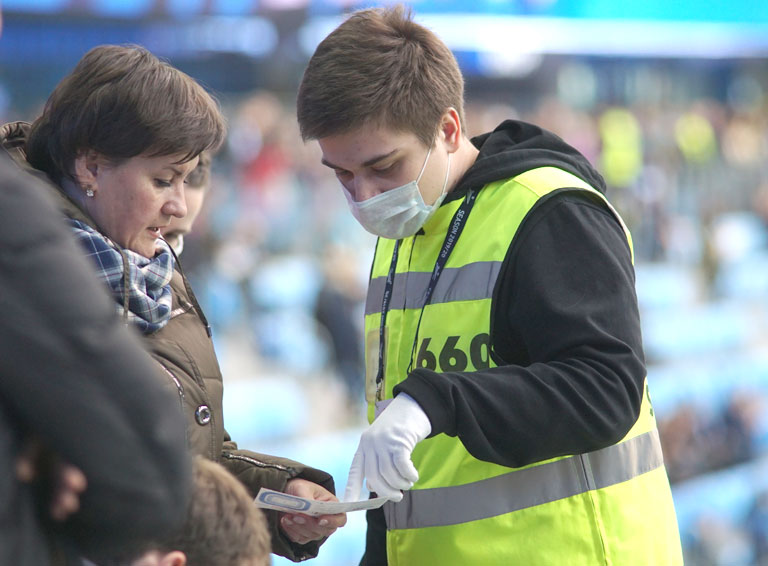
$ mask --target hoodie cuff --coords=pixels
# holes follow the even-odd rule
[[[432,429],[427,439],[442,433],[452,436],[457,436],[452,416],[454,412],[452,398],[434,385],[439,381],[439,374],[430,370],[419,369],[412,371],[405,380],[394,387],[393,394],[405,393],[412,397],[420,406],[430,420]]]

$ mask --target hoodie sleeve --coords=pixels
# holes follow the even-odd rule
[[[499,367],[477,372],[441,373],[417,368],[394,391],[408,393],[422,406],[432,422],[432,432],[458,436],[473,457],[514,468],[558,456],[588,452],[616,443],[627,433],[639,415],[645,372],[639,317],[630,252],[624,232],[613,215],[593,197],[574,191],[558,193],[539,205],[524,224],[503,265],[494,295],[491,340],[496,355],[504,360]]]
[[[164,387],[150,359],[132,333],[118,322],[114,307],[58,215],[35,180],[19,171],[7,158],[0,156],[0,377],[0,405],[15,425],[11,433],[22,439],[29,436],[40,440],[52,453],[80,469],[87,477],[87,488],[80,498],[81,509],[60,527],[86,555],[114,552],[129,544],[152,539],[177,527],[184,519],[189,487],[184,425],[175,400]]]

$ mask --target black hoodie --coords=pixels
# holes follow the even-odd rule
[[[562,455],[582,453],[606,447],[620,440],[637,420],[642,399],[645,369],[631,255],[622,226],[596,195],[564,187],[541,199],[525,218],[508,252],[494,290],[491,317],[491,347],[498,367],[482,371],[441,373],[416,368],[394,391],[410,394],[426,412],[432,424],[432,435],[442,433],[458,437],[475,458],[511,467],[518,467]],[[470,187],[478,188],[541,166],[555,166],[574,174],[604,194],[605,182],[581,154],[550,132],[524,122],[506,121],[492,132],[472,139],[480,154],[445,201],[462,198]],[[364,565],[385,564],[383,514],[369,511],[369,530]]]
[[[623,438],[639,416],[645,371],[633,268],[629,247],[620,223],[596,195],[564,187],[541,200],[525,218],[508,252],[494,290],[491,312],[491,348],[498,367],[484,371],[441,373],[417,368],[394,391],[408,393],[422,406],[432,422],[432,435],[442,433],[459,437],[469,452],[477,458],[513,468],[558,456],[588,452],[610,445]],[[495,131],[472,139],[480,154],[450,194],[450,200],[462,197],[470,187],[479,188],[491,182],[506,179],[538,167],[554,166],[573,173],[604,194],[605,182],[582,155],[555,135],[525,122],[505,121]]]

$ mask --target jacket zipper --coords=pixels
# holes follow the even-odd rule
[[[234,454],[230,452],[223,452],[222,457],[232,460],[240,460],[261,468],[271,468],[290,473],[294,476],[298,473],[296,469],[291,467],[285,466],[279,464],[263,462],[251,457],[239,454]]]
[[[177,389],[179,395],[180,403],[183,409],[184,403],[184,391],[183,387],[181,383],[175,375],[162,363],[158,362],[162,368],[170,377],[175,384]]]

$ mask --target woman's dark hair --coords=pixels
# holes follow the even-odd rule
[[[91,49],[79,62],[72,72],[59,83],[47,101],[42,114],[33,124],[27,142],[27,160],[37,169],[45,171],[57,183],[64,177],[71,177],[71,166],[81,151],[92,150],[117,163],[138,155],[157,156],[183,154],[182,162],[188,161],[206,150],[215,150],[223,143],[226,127],[218,103],[192,78],[138,46],[103,45]]]

